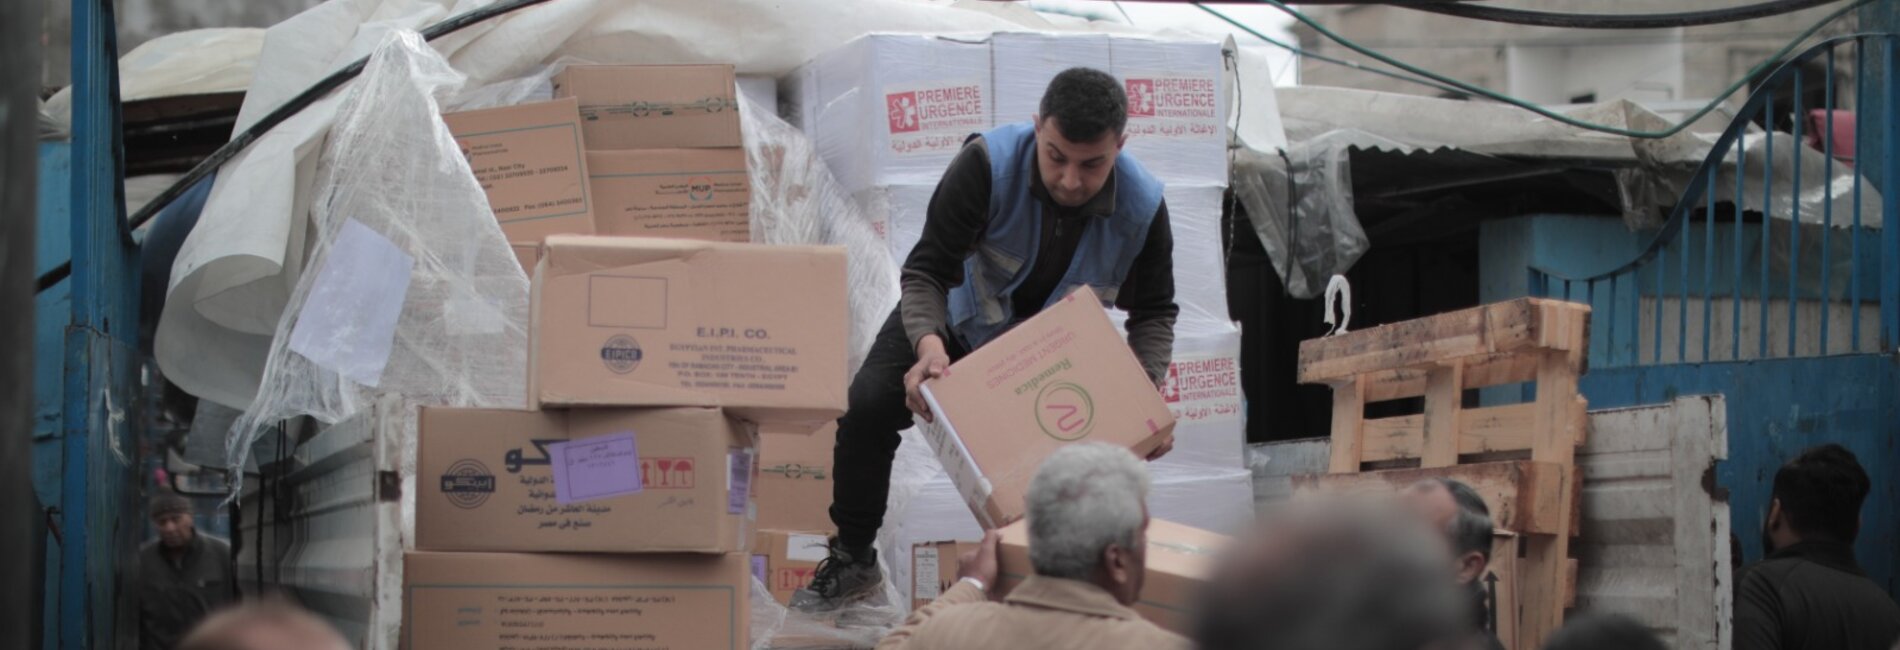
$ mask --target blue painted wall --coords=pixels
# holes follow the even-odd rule
[[[1748,562],[1762,558],[1760,532],[1776,468],[1808,447],[1831,441],[1852,449],[1873,479],[1874,489],[1863,509],[1863,528],[1856,546],[1859,562],[1891,593],[1900,594],[1900,530],[1900,480],[1895,480],[1900,466],[1900,362],[1893,357],[1867,354],[1814,358],[1696,364],[1593,370],[1579,384],[1593,409],[1661,403],[1680,395],[1720,393],[1726,395],[1729,459],[1717,466],[1717,484],[1729,490],[1733,531],[1740,537]]]
[[[42,507],[59,505],[61,501],[62,458],[63,358],[65,324],[71,319],[70,282],[62,282],[36,295],[34,347],[35,362],[34,371],[33,486]],[[36,275],[44,273],[70,259],[70,237],[69,202],[59,198],[69,195],[71,148],[68,142],[41,142],[38,182],[39,211],[36,227]],[[49,532],[46,542],[44,606],[44,649],[58,648],[58,628],[61,545]]]
[[[1733,529],[1742,540],[1745,558],[1752,562],[1762,556],[1759,533],[1777,467],[1807,447],[1835,441],[1854,451],[1875,481],[1875,491],[1863,510],[1864,529],[1856,548],[1862,564],[1891,593],[1900,593],[1900,465],[1900,362],[1893,356],[1866,354],[1810,358],[1591,369],[1579,386],[1594,409],[1662,403],[1679,395],[1720,393],[1727,397],[1730,459],[1718,465],[1717,484],[1729,490]],[[1538,215],[1485,223],[1480,234],[1480,298],[1487,303],[1530,295],[1528,268],[1537,266],[1561,273],[1590,274],[1610,268],[1637,255],[1652,235],[1630,232],[1617,218],[1569,215]],[[1728,229],[1717,229],[1716,292],[1726,290],[1734,259]],[[1691,295],[1700,294],[1700,244],[1691,247]],[[1879,288],[1867,281],[1875,269],[1862,260],[1864,299],[1877,299]],[[1744,241],[1744,269],[1749,269],[1759,248]],[[1520,400],[1515,392],[1494,395],[1494,388],[1484,398],[1506,403]],[[1593,356],[1605,355],[1607,337],[1594,336]],[[1608,316],[1601,292],[1594,306],[1599,322]],[[1665,277],[1665,294],[1676,291],[1674,273]],[[1643,294],[1653,294],[1653,276],[1640,283]],[[1756,290],[1745,272],[1744,295]],[[1834,291],[1846,286],[1837,273]],[[1597,332],[1608,323],[1596,322],[1591,329]]]

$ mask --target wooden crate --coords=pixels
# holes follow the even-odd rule
[[[1359,489],[1369,485],[1402,486],[1432,476],[1454,478],[1471,485],[1484,497],[1498,527],[1516,536],[1525,552],[1493,565],[1515,603],[1500,602],[1500,619],[1513,615],[1498,626],[1512,637],[1507,648],[1536,648],[1561,625],[1564,608],[1574,592],[1574,563],[1568,559],[1570,539],[1579,528],[1580,478],[1575,466],[1575,447],[1584,441],[1586,401],[1576,391],[1588,351],[1588,306],[1527,297],[1305,342],[1300,346],[1299,381],[1331,385],[1334,399],[1329,473],[1296,479],[1298,488]],[[1481,408],[1463,407],[1464,390],[1535,381],[1537,397],[1528,403]],[[1370,419],[1364,417],[1367,403],[1424,397],[1423,414]],[[1418,468],[1371,471],[1368,466],[1414,461]]]

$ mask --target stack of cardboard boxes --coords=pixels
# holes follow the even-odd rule
[[[592,234],[678,238],[733,242],[749,242],[750,189],[741,134],[733,68],[728,65],[673,65],[669,66],[570,66],[553,78],[554,101],[446,114],[444,120],[468,161],[525,270],[532,272],[541,241],[552,234]]]
[[[770,575],[755,554],[768,534],[758,524],[811,521],[759,510],[777,499],[755,500],[769,469],[762,453],[825,445],[823,424],[845,408],[847,310],[844,254],[836,248],[744,245],[745,175],[730,66],[572,67],[556,78],[554,102],[449,117],[509,236],[534,264],[529,389],[533,410],[427,408],[420,413],[415,549],[405,557],[405,648],[602,647],[749,648],[750,581]],[[543,145],[578,131],[580,146],[558,142],[572,156],[557,166]],[[494,121],[510,113],[532,118],[512,127]]]

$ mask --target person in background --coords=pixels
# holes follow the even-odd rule
[[[882,592],[883,578],[871,546],[883,522],[899,431],[913,426],[913,416],[932,418],[919,387],[945,374],[951,363],[1084,285],[1093,288],[1103,304],[1127,311],[1127,344],[1157,386],[1168,371],[1178,307],[1174,298],[1172,238],[1162,184],[1124,150],[1129,106],[1122,81],[1092,68],[1072,68],[1054,75],[1031,121],[1004,125],[969,137],[941,179],[929,203],[921,238],[902,265],[900,302],[878,334],[849,389],[847,413],[838,421],[831,514],[838,533],[809,586],[794,593],[789,605],[806,612],[830,611]],[[1170,438],[1150,456],[1159,457],[1173,446]]]
[[[1195,612],[1195,642],[1204,650],[1439,650],[1457,648],[1468,632],[1466,605],[1444,558],[1449,552],[1440,535],[1390,497],[1362,500],[1321,497],[1297,500],[1264,518],[1258,532],[1251,538],[1237,542],[1218,564]]]
[[[1575,616],[1546,641],[1542,650],[1668,650],[1667,646],[1652,632],[1634,619],[1624,615],[1609,613],[1589,613]]]
[[[137,557],[139,629],[141,650],[173,650],[184,634],[213,610],[231,601],[234,587],[229,543],[196,531],[190,502],[183,497],[168,493],[152,498],[148,515],[159,537],[142,545]]]
[[[1466,647],[1476,650],[1502,650],[1502,645],[1490,628],[1488,594],[1483,579],[1488,567],[1492,548],[1493,526],[1488,506],[1477,492],[1467,484],[1453,479],[1437,477],[1418,482],[1404,489],[1401,494],[1433,527],[1444,532],[1453,556],[1452,566],[1456,581],[1471,611],[1471,637]]]
[[[1733,646],[1735,650],[1888,650],[1900,637],[1900,606],[1863,572],[1855,559],[1853,547],[1860,525],[1860,509],[1872,486],[1868,476],[1851,452],[1835,443],[1810,448],[1778,469],[1773,481],[1772,498],[1762,534],[1766,558],[1745,570],[1737,581]]]
[[[214,613],[188,635],[179,646],[179,650],[350,650],[351,646],[330,624],[288,602],[267,600],[240,605]]]
[[[1046,459],[1033,477],[1026,499],[1029,553],[1032,572],[1000,602],[989,602],[998,582],[997,556],[1000,537],[993,531],[986,534],[977,551],[962,558],[959,582],[936,600],[913,613],[904,625],[878,643],[877,650],[915,650],[993,648],[1170,650],[1189,648],[1188,641],[1145,620],[1130,608],[1139,598],[1145,573],[1147,513],[1145,503],[1151,480],[1142,462],[1126,449],[1101,443],[1079,443],[1063,447]]]

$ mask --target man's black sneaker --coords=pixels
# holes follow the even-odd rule
[[[872,549],[849,551],[838,546],[834,540],[828,550],[828,557],[820,562],[809,585],[794,592],[788,605],[793,609],[810,613],[827,612],[864,600],[879,593],[884,581]]]

